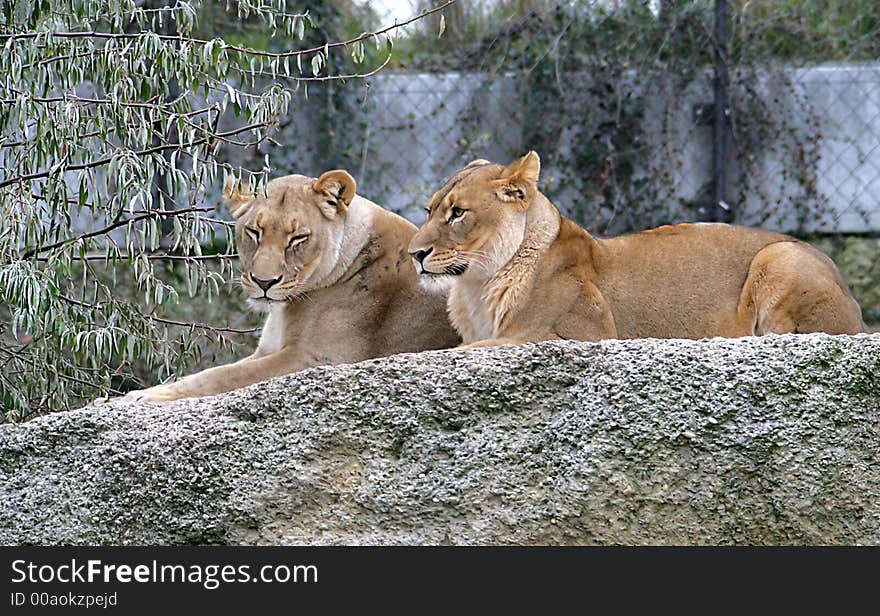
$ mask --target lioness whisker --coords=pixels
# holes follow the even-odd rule
[[[488,274],[493,262],[491,258],[488,254],[482,253],[482,251],[459,251],[459,257],[464,257],[482,269]]]

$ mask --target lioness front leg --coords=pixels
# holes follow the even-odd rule
[[[533,328],[517,328],[512,331],[508,331],[503,335],[496,338],[490,338],[479,340],[466,344],[459,345],[457,348],[468,349],[481,348],[485,348],[508,345],[520,345],[528,343],[533,343],[551,340],[558,340],[560,337],[552,332]]]
[[[208,369],[177,381],[156,386],[146,389],[129,392],[122,400],[126,401],[165,402],[184,398],[208,396],[223,393],[275,377],[291,373],[311,366],[296,353],[282,350],[276,353],[260,357],[250,357],[235,363]]]
[[[457,348],[462,349],[467,349],[486,348],[507,345],[518,345],[526,343],[528,341],[507,337],[502,338],[496,338],[479,340],[471,343],[459,345]]]

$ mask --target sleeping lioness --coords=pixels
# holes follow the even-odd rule
[[[720,224],[680,224],[610,239],[596,239],[563,216],[537,188],[540,164],[535,151],[505,167],[482,160],[471,162],[430,199],[428,219],[408,247],[426,284],[449,289],[448,308],[451,319],[467,346],[486,346],[556,339],[593,340],[642,337],[681,338],[729,337],[794,332],[858,333],[864,330],[860,309],[830,258],[807,244],[777,233]]]
[[[402,352],[447,348],[460,342],[445,316],[445,298],[422,290],[406,248],[417,227],[356,194],[355,181],[346,171],[328,171],[316,180],[295,174],[270,181],[266,196],[256,196],[228,181],[224,192],[236,221],[236,241],[243,270],[241,283],[250,305],[268,314],[256,352],[243,360],[190,375],[178,381],[128,393],[126,400],[164,401],[217,394],[316,365],[352,362]]]

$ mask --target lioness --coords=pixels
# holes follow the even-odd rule
[[[554,339],[590,340],[645,337],[680,338],[728,337],[793,332],[857,333],[865,330],[860,310],[831,259],[807,244],[777,233],[720,224],[678,224],[611,239],[596,239],[561,214],[537,187],[541,161],[534,151],[505,167],[482,160],[473,161],[430,198],[428,219],[408,247],[422,276],[430,286],[449,287],[448,311],[466,346],[488,346]]]
[[[249,357],[228,365],[211,368],[178,381],[128,393],[126,400],[164,401],[217,394],[316,365],[352,362],[395,353],[447,348],[460,342],[445,313],[445,298],[424,291],[405,248],[417,228],[404,219],[357,195],[355,180],[345,171],[334,169],[315,179],[293,174],[270,181],[266,196],[257,196],[227,181],[224,192],[236,222],[236,240],[243,271],[240,281],[251,307],[268,313],[256,351]]]

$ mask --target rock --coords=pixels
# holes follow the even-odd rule
[[[397,356],[350,365],[308,370],[217,397],[163,404],[99,403],[0,429],[0,544],[880,544],[880,335],[833,336],[817,335],[741,339],[604,341],[596,344],[561,342],[468,351],[453,350]]]

